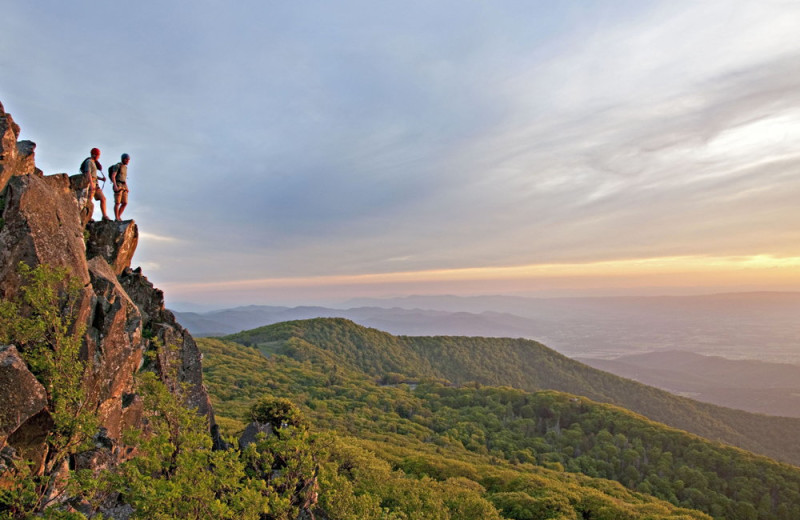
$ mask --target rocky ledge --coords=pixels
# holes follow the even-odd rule
[[[20,128],[0,106],[0,299],[9,300],[19,296],[23,284],[17,266],[22,262],[33,268],[41,264],[66,269],[69,277],[79,281],[81,287],[75,312],[76,324],[85,326],[80,356],[85,363],[83,382],[86,403],[99,420],[96,449],[74,456],[69,467],[98,468],[121,462],[129,455],[122,442],[122,432],[127,428],[143,429],[142,400],[136,393],[133,376],[142,369],[151,370],[188,406],[208,417],[210,428],[214,429],[214,415],[202,378],[200,354],[192,337],[165,308],[163,295],[138,269],[130,269],[138,241],[138,230],[134,221],[114,222],[91,222],[92,206],[80,177],[61,174],[45,176],[34,165],[34,143],[18,140]],[[32,461],[35,473],[48,471],[48,461],[54,455],[47,452],[46,438],[53,424],[45,390],[26,366],[24,358],[14,345],[0,345],[0,487],[9,462],[15,458]],[[153,363],[144,364],[145,354],[152,350]]]

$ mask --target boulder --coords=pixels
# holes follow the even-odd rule
[[[17,137],[20,131],[19,126],[15,124],[11,115],[6,113],[0,103],[0,192],[2,192],[8,181],[13,174],[16,160],[16,149]]]
[[[49,452],[47,443],[47,439],[54,426],[54,422],[48,410],[44,409],[24,422],[7,438],[6,443],[14,449],[21,459],[31,462],[32,473],[40,476],[45,470],[47,456]]]
[[[273,433],[273,426],[269,423],[261,423],[253,420],[245,429],[242,433],[238,441],[240,450],[244,450],[249,445],[256,441],[259,434],[263,434],[270,437]]]
[[[103,471],[112,469],[115,462],[114,452],[116,441],[110,438],[105,428],[100,428],[98,432],[92,437],[93,449],[76,454],[73,458],[73,467],[77,470],[90,470],[96,475]]]
[[[138,228],[133,220],[123,221],[112,221],[88,222],[86,229],[89,233],[86,245],[86,258],[101,257],[111,266],[116,276],[120,275],[125,269],[130,268],[132,259],[138,244]]]
[[[14,346],[0,346],[0,448],[5,446],[7,438],[17,430],[27,421],[47,409],[47,397],[46,390],[30,371],[17,350]]]

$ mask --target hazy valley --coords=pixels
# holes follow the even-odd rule
[[[800,419],[771,418],[695,402],[587,367],[530,340],[395,336],[339,319],[317,319],[274,324],[221,338],[200,338],[205,376],[222,427],[235,431],[243,426],[239,418],[253,398],[265,392],[288,396],[306,411],[317,426],[337,432],[404,473],[444,483],[457,476],[482,485],[488,492],[487,496],[504,518],[650,518],[691,516],[688,511],[670,512],[655,504],[645,505],[603,483],[583,480],[584,476],[613,480],[631,490],[653,495],[677,506],[700,510],[716,518],[789,518],[800,511],[800,474],[796,468],[720,444],[719,440],[791,462],[797,457],[793,439],[800,433]],[[566,477],[581,488],[564,489]],[[607,494],[617,497],[613,507]]]
[[[320,317],[342,317],[395,334],[424,335],[468,335],[492,337],[523,337],[540,341],[570,357],[611,358],[629,354],[669,350],[680,350],[735,359],[753,359],[782,363],[800,363],[800,293],[741,293],[700,296],[586,298],[549,298],[428,296],[380,300],[352,300],[348,308],[247,306],[203,313],[177,312],[178,316],[189,330],[198,335],[222,335],[286,320]]]
[[[527,338],[539,341],[560,352],[597,368],[681,395],[723,406],[772,415],[800,417],[800,366],[800,328],[800,293],[742,293],[707,296],[543,299],[504,297],[416,297],[387,300],[358,300],[350,303],[365,305],[352,308],[249,306],[203,313],[177,312],[177,318],[195,335],[223,335],[283,321],[321,317],[341,317],[397,335],[435,335]]]

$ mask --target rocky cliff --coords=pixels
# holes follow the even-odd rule
[[[85,363],[83,378],[84,401],[100,421],[94,450],[73,456],[68,462],[71,468],[105,466],[118,463],[129,455],[122,442],[122,432],[127,428],[143,428],[142,400],[136,393],[134,375],[141,370],[151,370],[187,405],[208,417],[210,428],[214,430],[214,415],[202,378],[200,354],[191,335],[177,323],[172,313],[165,309],[163,294],[137,269],[130,268],[138,240],[138,229],[134,221],[90,221],[93,208],[82,176],[44,175],[34,164],[34,143],[18,140],[20,128],[0,105],[0,300],[11,300],[18,296],[23,285],[18,268],[20,261],[33,268],[41,264],[66,269],[69,277],[80,282],[74,330],[83,330],[80,357]],[[0,484],[13,459],[33,461],[35,473],[55,471],[48,463],[54,456],[48,449],[46,438],[53,425],[46,390],[31,372],[18,345],[0,345]]]

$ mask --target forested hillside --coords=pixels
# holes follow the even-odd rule
[[[472,489],[506,518],[606,518],[588,514],[579,497],[613,496],[618,509],[622,503],[627,511],[607,509],[608,518],[650,518],[636,502],[652,494],[679,507],[701,510],[716,518],[788,519],[800,517],[800,469],[661,425],[624,409],[555,390],[535,392],[474,382],[456,385],[442,378],[436,364],[423,354],[425,342],[458,342],[455,338],[397,338],[336,319],[280,324],[237,337],[250,347],[209,339],[202,340],[206,383],[220,413],[219,423],[231,432],[241,427],[240,417],[254,400],[265,394],[288,396],[304,409],[318,429],[336,432],[393,467],[395,478],[423,477],[446,483],[457,477],[479,485]],[[543,373],[569,373],[559,355],[552,353],[539,360],[540,381],[551,381]],[[500,356],[475,356],[464,365],[490,373]],[[362,482],[362,493],[377,497],[380,484]],[[523,365],[511,374],[518,374],[527,368]],[[580,487],[567,491],[565,483]],[[585,480],[588,476],[607,480]]]
[[[800,437],[800,419],[763,416],[698,402],[595,369],[566,357],[534,341],[522,339],[457,337],[421,337],[395,336],[339,319],[315,319],[282,323],[234,334],[226,338],[247,345],[267,345],[299,359],[328,359],[335,355],[335,365],[361,371],[375,378],[393,377],[412,380],[423,378],[443,379],[458,384],[469,382],[498,386],[509,386],[530,391],[552,389],[588,397],[594,400],[617,405],[668,425],[793,464],[800,464],[800,444],[794,441]]]
[[[348,370],[336,371],[325,363],[298,361],[279,354],[268,358],[251,348],[211,338],[198,341],[205,355],[206,382],[219,411],[219,423],[229,433],[241,430],[249,406],[264,396],[285,395],[301,406],[315,427],[315,456],[319,463],[319,512],[331,520],[467,520],[518,519],[677,520],[708,519],[707,514],[671,504],[605,479],[565,473],[557,462],[543,465],[507,460],[500,451],[470,450],[457,439],[434,431],[424,422],[432,413],[407,385],[382,387],[366,377]],[[740,506],[731,502],[731,511]]]

